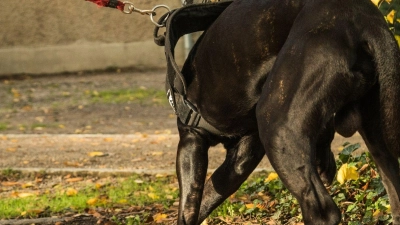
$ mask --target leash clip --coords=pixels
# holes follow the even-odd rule
[[[123,13],[128,14],[132,14],[134,12],[141,13],[139,14],[146,15],[150,15],[155,14],[154,10],[142,10],[135,7],[134,4],[128,1],[124,1],[126,2],[123,2],[124,6]]]
[[[166,9],[168,12],[168,13],[170,12],[170,8],[168,6],[164,5],[157,5],[150,10],[143,10],[135,7],[134,4],[128,1],[124,1],[126,2],[123,2],[124,7],[122,11],[123,13],[127,14],[131,14],[134,12],[140,13],[142,15],[149,15],[152,23],[156,25],[158,27],[165,27],[165,23],[168,17],[168,15],[165,19],[162,24],[157,23],[154,19],[154,17],[156,14],[156,10],[162,8]]]

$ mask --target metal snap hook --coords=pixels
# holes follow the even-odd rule
[[[166,16],[162,24],[158,24],[154,19],[154,17],[156,14],[156,10],[160,8],[164,8],[167,9],[168,13],[170,12],[170,8],[168,6],[164,5],[158,5],[156,6],[151,10],[154,12],[154,13],[150,14],[150,18],[153,24],[154,24],[158,27],[160,27],[160,28],[165,26],[165,22],[166,22],[169,16],[169,15]]]

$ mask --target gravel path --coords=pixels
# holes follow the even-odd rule
[[[11,134],[0,136],[0,143],[2,150],[2,157],[0,157],[0,168],[10,168],[31,171],[45,170],[48,172],[62,171],[69,172],[80,172],[84,171],[91,172],[96,171],[102,173],[174,173],[175,167],[176,148],[178,141],[178,135],[165,133],[163,134],[143,134],[121,135],[103,134],[97,135],[93,134],[79,135],[74,134],[42,135],[28,134],[30,135],[15,135]],[[219,145],[210,149],[209,154],[209,169],[214,170],[223,162],[225,154],[225,149]],[[337,135],[332,145],[332,150],[337,153],[338,149],[344,142],[348,141],[352,143],[362,143],[361,150],[365,150],[365,146],[360,136],[357,134],[351,138],[345,139]],[[260,170],[270,170],[272,169],[266,157],[260,164],[257,169]]]
[[[0,119],[0,169],[10,168],[17,169],[23,169],[27,171],[44,170],[123,172],[136,172],[155,173],[164,172],[173,173],[175,169],[176,148],[178,140],[175,118],[170,107],[166,102],[162,102],[163,96],[152,95],[138,99],[137,93],[163,93],[165,76],[163,71],[137,72],[125,72],[117,71],[107,73],[77,74],[45,76],[19,77],[15,79],[1,78],[0,89]],[[220,145],[209,150],[209,169],[213,170],[224,161],[225,151]],[[358,134],[347,140],[337,135],[332,145],[332,150],[336,151],[345,141],[362,143],[362,150],[366,148]],[[268,160],[264,159],[257,169],[261,170],[271,170]],[[111,94],[111,100],[107,99]]]

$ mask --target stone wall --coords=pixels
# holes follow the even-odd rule
[[[68,72],[88,70],[106,69],[112,67],[137,67],[143,69],[165,68],[165,62],[163,48],[154,44],[152,35],[154,27],[148,16],[137,14],[126,15],[117,10],[109,8],[99,8],[93,3],[82,0],[18,0],[1,0],[0,7],[0,75],[28,73],[34,74]],[[150,9],[159,4],[166,4],[172,9],[180,6],[180,0],[132,0],[136,7],[143,9]],[[183,48],[177,51],[179,57],[183,58]],[[166,12],[160,10],[159,14]]]

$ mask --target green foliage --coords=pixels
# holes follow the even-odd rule
[[[339,155],[336,162],[338,170],[345,164],[356,167],[359,178],[355,180],[348,180],[342,185],[336,179],[331,186],[327,188],[343,214],[342,223],[355,225],[389,224],[392,222],[388,197],[369,153],[363,153],[356,155],[353,153],[361,146],[358,144],[351,145],[345,142],[344,148]],[[260,221],[263,217],[265,222],[271,220],[281,224],[285,224],[289,221],[300,221],[302,217],[299,206],[297,201],[283,185],[280,179],[270,180],[266,179],[266,174],[244,183],[237,193],[229,199],[223,204],[212,214],[211,221],[217,221],[222,217],[230,217],[234,215],[246,218],[256,218]]]

